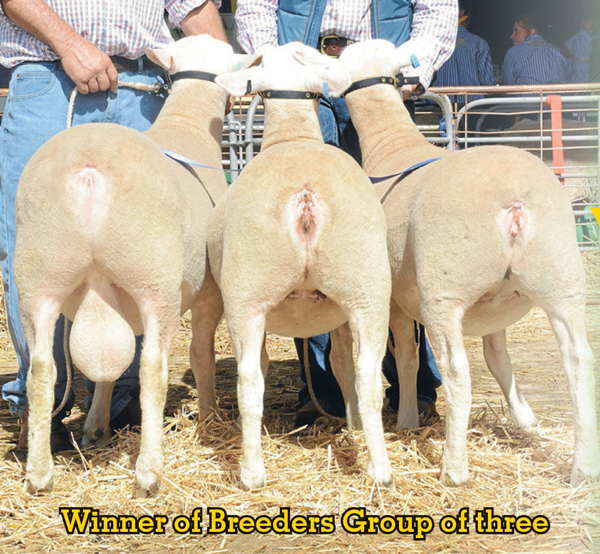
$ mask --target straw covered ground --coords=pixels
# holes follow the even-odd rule
[[[269,335],[270,373],[266,383],[263,446],[268,477],[265,489],[245,493],[238,488],[241,442],[235,386],[236,369],[224,322],[219,329],[217,387],[220,410],[207,420],[198,422],[195,389],[187,354],[190,332],[189,317],[184,318],[173,349],[164,435],[165,465],[161,491],[154,499],[135,499],[133,473],[140,435],[124,430],[104,447],[89,451],[74,451],[55,456],[55,488],[51,494],[31,496],[24,490],[25,453],[16,447],[19,431],[18,418],[10,415],[5,402],[0,403],[0,552],[156,552],[184,554],[193,552],[254,553],[442,552],[467,554],[483,552],[600,552],[600,486],[586,483],[575,489],[568,484],[573,452],[572,407],[554,338],[543,312],[536,309],[508,331],[509,348],[521,388],[541,423],[535,432],[522,431],[512,425],[499,388],[483,362],[480,339],[467,339],[473,386],[472,424],[467,439],[471,478],[470,485],[451,489],[438,482],[439,468],[445,436],[443,391],[437,404],[442,419],[431,426],[400,434],[395,431],[395,415],[387,408],[383,411],[387,445],[394,472],[394,486],[380,490],[365,474],[367,455],[363,435],[329,423],[298,431],[292,426],[301,382],[292,340]],[[295,515],[335,515],[336,532],[329,534],[205,534],[207,507],[220,507],[229,514],[277,517],[283,507]],[[103,515],[168,516],[164,534],[67,534],[58,507],[92,507]],[[431,516],[436,527],[421,541],[409,533],[355,535],[341,528],[341,515],[351,507],[365,507],[368,515]],[[474,512],[492,506],[496,515],[546,515],[552,527],[546,534],[477,534],[473,521]],[[587,311],[589,337],[597,359],[596,378],[600,383],[600,307],[599,302],[600,254],[586,255],[590,301]],[[1,313],[0,340],[0,384],[14,378],[15,358]],[[464,507],[469,507],[468,534],[444,534],[439,527],[441,517],[455,515]],[[172,521],[179,515],[192,515],[194,508],[203,508],[202,533],[175,533]],[[79,375],[75,382],[77,405],[66,425],[79,440],[83,421],[84,382]]]

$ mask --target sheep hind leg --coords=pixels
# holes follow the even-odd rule
[[[576,486],[585,478],[597,478],[600,474],[600,452],[598,441],[596,418],[594,365],[594,357],[586,337],[585,322],[585,306],[583,296],[577,301],[565,301],[562,306],[546,309],[557,340],[563,363],[563,369],[567,379],[573,404],[575,447],[573,466],[571,476],[571,485]]]
[[[392,299],[390,313],[390,326],[395,341],[394,356],[398,375],[399,393],[399,402],[397,422],[397,430],[412,429],[420,426],[418,409],[417,394],[418,351],[415,339],[414,322],[398,306]]]
[[[386,346],[388,325],[387,317],[382,322],[375,312],[371,318],[366,312],[362,313],[356,311],[348,316],[353,337],[357,347],[356,382],[356,389],[360,417],[363,427],[365,439],[369,453],[368,474],[378,483],[384,486],[390,485],[392,481],[391,468],[385,445],[381,412],[383,403],[381,369]]]
[[[108,381],[106,382],[96,382],[92,402],[92,403],[83,428],[82,446],[85,448],[101,446],[109,440],[112,434],[110,427],[110,409],[112,394],[114,386],[114,381]]]
[[[263,337],[263,341],[261,351],[261,372],[263,376],[263,379],[267,379],[269,362],[268,352],[266,346],[266,332]]]
[[[358,409],[358,399],[355,384],[355,372],[352,348],[352,339],[348,322],[336,329],[330,332],[331,342],[330,363],[334,374],[342,392],[344,398],[347,421],[347,428],[361,430],[362,426]]]
[[[508,403],[512,420],[519,428],[529,428],[536,427],[538,423],[532,410],[523,396],[517,383],[514,377],[512,365],[506,346],[506,334],[505,329],[483,337],[483,351],[486,362],[490,371],[500,386]]]
[[[54,470],[50,442],[51,418],[54,402],[54,387],[56,380],[56,368],[52,352],[52,348],[55,324],[59,314],[59,305],[55,303],[48,303],[42,306],[35,318],[28,317],[27,307],[23,304],[21,310],[23,323],[31,353],[31,364],[27,379],[27,388],[29,404],[28,435],[28,449],[26,469],[26,479],[28,491],[33,494],[39,492],[52,490]],[[30,326],[31,319],[35,319],[34,323]]]
[[[235,354],[238,364],[238,376],[237,391],[242,427],[242,436],[243,452],[241,466],[241,482],[242,488],[250,490],[265,486],[266,474],[262,458],[261,441],[261,427],[263,411],[264,380],[261,363],[263,349],[265,322],[265,316],[261,315],[245,318],[229,314],[228,324]]]
[[[145,315],[144,331],[145,337],[141,355],[140,372],[140,401],[142,413],[141,433],[139,454],[136,464],[136,476],[135,483],[137,497],[145,497],[158,491],[163,466],[162,443],[162,430],[168,383],[168,357],[169,349],[178,326],[179,316],[179,310],[169,316],[161,313],[161,323],[156,315]]]
[[[217,410],[217,405],[215,393],[215,376],[216,368],[214,340],[216,329],[223,315],[223,306],[221,294],[212,276],[208,274],[199,296],[192,309],[192,340],[190,344],[190,362],[197,388],[200,417],[204,418],[213,410]]]
[[[443,457],[443,464],[440,480],[445,485],[454,487],[469,482],[468,462],[466,452],[466,444],[471,404],[471,386],[469,365],[461,331],[461,321],[465,311],[460,308],[450,308],[439,303],[429,303],[423,311],[426,326],[432,346],[439,357],[445,396],[446,412],[446,441]]]

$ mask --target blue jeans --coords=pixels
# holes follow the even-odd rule
[[[28,349],[20,319],[18,297],[13,276],[13,262],[15,242],[15,198],[18,182],[25,165],[41,145],[66,127],[69,101],[74,84],[57,62],[34,62],[17,65],[12,72],[6,106],[0,129],[0,261],[3,279],[5,310],[10,334],[16,353],[19,366],[17,378],[3,386],[2,395],[9,403],[11,413],[21,415],[27,407],[26,378],[30,363]],[[165,95],[119,87],[118,93],[104,92],[76,96],[72,125],[95,122],[117,123],[142,131],[147,130],[156,118],[165,100]],[[116,383],[111,406],[111,420],[118,414],[138,390],[139,355],[142,339],[138,337],[136,359]],[[55,334],[54,354],[57,365],[56,404],[61,401],[65,391],[66,371],[63,347],[63,335],[64,319],[60,316]],[[152,84],[163,81],[162,71],[147,70],[142,72],[120,72],[120,81]],[[72,407],[75,395],[71,392],[66,411]]]
[[[331,344],[329,333],[308,338],[308,353],[313,389],[317,398],[326,399],[335,413],[331,414],[342,418],[345,412],[343,396],[329,363]],[[362,159],[358,136],[350,117],[344,98],[327,99],[322,98],[320,102],[319,119],[324,142],[339,147],[351,155],[360,165]],[[417,376],[417,398],[436,404],[437,397],[436,388],[441,385],[441,377],[432,351],[426,337],[424,327],[415,323],[415,338],[419,346],[419,368]],[[383,372],[391,386],[386,391],[386,395],[390,400],[390,405],[393,409],[398,410],[399,389],[396,365],[394,357],[388,347],[383,362]],[[301,378],[306,384],[305,367],[302,339],[294,339],[301,366]],[[311,398],[306,386],[299,392],[299,401],[303,405]],[[414,104],[406,102],[410,113],[414,114]],[[393,344],[393,337],[390,330],[389,334]]]

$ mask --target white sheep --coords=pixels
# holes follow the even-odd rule
[[[515,382],[505,339],[505,328],[522,318],[535,303],[546,310],[558,342],[574,406],[575,432],[575,453],[571,481],[576,486],[583,478],[599,476],[600,466],[594,393],[593,356],[585,334],[585,275],[577,245],[572,210],[562,186],[542,161],[523,151],[503,146],[482,147],[454,153],[430,145],[412,122],[395,87],[381,84],[351,91],[345,98],[359,136],[365,172],[371,176],[391,176],[425,160],[442,157],[404,177],[390,177],[377,185],[388,223],[388,244],[393,283],[390,324],[395,339],[397,367],[401,389],[398,429],[418,426],[415,384],[418,360],[414,342],[413,319],[424,323],[441,364],[447,409],[446,440],[441,481],[456,486],[468,481],[466,439],[471,401],[469,368],[462,334],[483,336],[484,357],[490,370],[499,383],[508,402],[513,421],[520,427],[531,427],[538,423]],[[370,78],[394,76],[429,44],[409,42],[399,48],[386,41],[377,40],[348,46],[339,58],[340,65],[351,74],[354,83]],[[329,63],[314,53],[304,59],[305,63]]]
[[[565,138],[574,136],[587,137],[587,140],[581,140],[565,142],[565,148],[562,153],[564,158],[563,163],[562,173],[582,176],[564,177],[564,186],[571,203],[578,203],[596,204],[599,200],[597,178],[591,175],[593,169],[598,163],[597,131],[592,123],[563,118],[561,126],[563,134]],[[545,118],[542,122],[543,131],[540,133],[540,122],[527,119],[522,119],[508,129],[509,136],[522,137],[540,136],[549,137],[551,132],[551,122]],[[540,154],[539,139],[536,143],[510,142],[505,144],[527,150],[537,157],[541,157],[548,167],[552,167],[557,163],[554,159],[555,151],[548,144]]]
[[[381,417],[381,363],[385,350],[391,285],[387,255],[385,218],[376,192],[357,163],[341,150],[323,143],[318,120],[318,100],[305,97],[328,88],[333,93],[348,85],[349,77],[334,70],[304,68],[293,59],[296,52],[310,48],[297,42],[264,52],[263,67],[219,77],[216,81],[238,96],[248,89],[262,91],[265,104],[265,130],[261,153],[246,168],[215,209],[207,239],[211,268],[222,293],[226,316],[238,365],[238,393],[243,433],[242,486],[251,489],[265,485],[265,473],[260,444],[264,381],[260,363],[265,330],[290,337],[307,337],[343,327],[332,334],[332,365],[336,375],[346,365],[352,374],[353,364],[346,319],[358,350],[356,390],[341,383],[351,422],[358,426],[357,403],[369,452],[369,473],[379,484],[391,482],[390,466],[385,447]],[[275,91],[299,91],[303,99],[279,99]],[[265,375],[268,361],[263,352],[262,367]]]
[[[206,235],[210,211],[227,187],[221,168],[221,128],[227,94],[217,84],[191,75],[174,82],[171,93],[154,125],[145,134],[115,124],[87,124],[73,127],[56,135],[39,149],[23,171],[16,199],[17,234],[14,266],[22,319],[31,353],[31,366],[27,382],[30,411],[26,478],[31,492],[53,488],[53,468],[49,436],[56,370],[51,350],[55,323],[61,310],[73,323],[70,346],[75,365],[98,384],[84,431],[88,444],[110,437],[108,409],[114,380],[129,366],[134,354],[134,335],[145,333],[140,372],[142,419],[141,444],[136,466],[136,485],[142,495],[157,489],[162,468],[161,434],[167,387],[167,357],[181,314],[192,308],[193,341],[190,349],[192,368],[196,377],[203,366],[214,366],[214,332],[222,314],[222,302],[206,260]],[[206,35],[188,38],[162,49],[148,49],[147,56],[173,74],[185,71],[230,72],[239,64],[250,65],[256,57],[235,55],[230,46]],[[162,147],[218,170],[183,165],[164,155]],[[214,402],[214,392],[200,388],[201,405]]]

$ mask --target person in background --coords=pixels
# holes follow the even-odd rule
[[[459,0],[459,18],[456,45],[454,51],[448,60],[438,70],[434,86],[494,86],[498,83],[494,77],[490,50],[487,42],[478,36],[471,33],[467,30],[466,26],[471,10],[471,0]],[[483,97],[479,95],[468,95],[468,103]],[[456,99],[452,96],[449,98],[453,102],[457,99],[460,105],[464,104],[464,96]]]
[[[226,41],[218,11],[220,0],[50,0],[0,0],[0,64],[12,70],[6,107],[0,130],[0,254],[7,321],[19,366],[16,380],[6,383],[2,389],[3,398],[9,402],[11,413],[21,416],[20,447],[27,447],[27,413],[26,378],[30,363],[28,350],[20,320],[18,298],[12,270],[15,242],[15,217],[14,204],[18,181],[25,166],[37,149],[55,134],[66,128],[69,100],[73,89],[78,89],[72,121],[73,125],[104,121],[125,125],[141,131],[148,129],[158,114],[165,100],[165,92],[153,93],[118,87],[118,81],[148,84],[165,83],[165,72],[144,55],[146,47],[160,47],[174,41],[162,16],[166,7],[171,24],[182,28],[187,35],[205,33]],[[139,399],[139,365],[141,340],[138,336],[135,360],[115,384],[110,411],[110,425],[113,430],[139,423],[141,418]],[[57,368],[55,407],[60,404],[66,389],[66,365],[63,344],[64,316],[56,325],[54,352]],[[54,452],[72,448],[67,431],[62,421],[74,404],[74,394],[71,390],[65,406],[52,420],[51,448]]]
[[[567,59],[561,54],[560,50],[544,39],[537,31],[536,24],[531,15],[527,14],[516,18],[511,36],[514,46],[508,50],[504,60],[501,84],[506,85],[526,85],[557,84],[570,82],[572,70],[571,65]]]
[[[584,4],[582,14],[581,29],[564,44],[574,58],[574,68],[572,78],[572,82],[577,83],[584,83],[590,81],[589,77],[590,55],[594,42],[598,43],[599,38],[598,19],[598,14],[593,14],[590,4]]]
[[[589,82],[594,83],[600,82],[600,38],[596,37],[593,41],[590,53],[589,66]]]
[[[451,54],[456,40],[457,0],[317,0],[302,4],[293,0],[238,0],[236,14],[239,43],[246,52],[254,54],[262,45],[277,45],[297,40],[319,49],[325,54],[337,57],[346,45],[374,38],[388,39],[398,46],[410,38],[427,36],[433,44],[430,54],[419,56],[420,66],[406,70],[405,77],[418,77],[418,83],[402,85],[402,93],[405,100],[417,93],[422,93],[429,85],[433,74]],[[313,389],[320,404],[331,415],[342,417],[345,413],[343,397],[329,363],[330,341],[329,333],[309,338],[308,362]],[[361,163],[360,149],[357,135],[343,99],[325,99],[321,98],[319,117],[324,142],[340,147]],[[420,413],[427,419],[436,418],[435,404],[437,397],[435,389],[441,384],[441,378],[422,326],[418,326],[416,333],[419,338],[419,369],[417,380]],[[321,415],[309,396],[308,390],[306,386],[298,395],[302,406],[296,417],[295,426],[311,424]],[[398,385],[397,372],[393,356],[388,349],[383,366],[384,374],[392,386],[386,392],[392,407],[398,409]],[[302,339],[295,339],[302,372],[302,379],[306,382]]]

